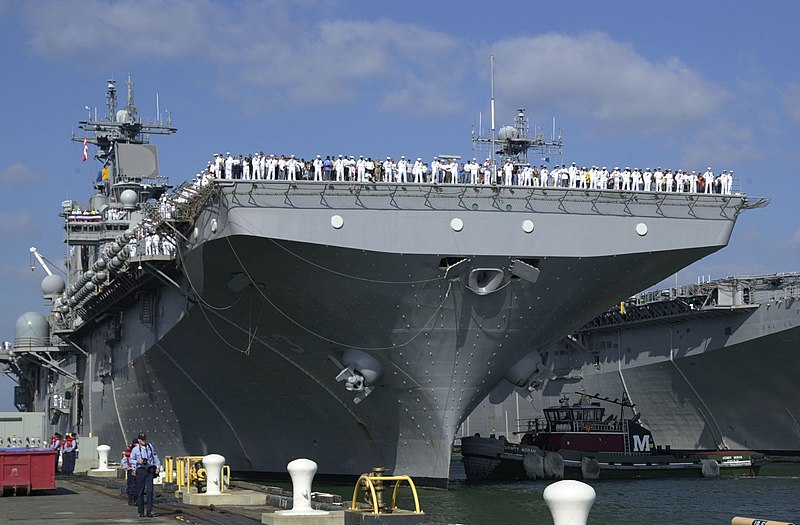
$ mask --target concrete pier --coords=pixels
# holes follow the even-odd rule
[[[128,506],[124,480],[115,478],[91,478],[87,476],[57,477],[55,490],[34,491],[30,496],[13,496],[11,491],[6,491],[0,499],[0,525],[7,523],[24,523],[28,525],[73,525],[77,523],[126,523],[175,524],[176,520],[201,525],[255,525],[262,523],[289,524],[279,515],[274,515],[275,511],[292,507],[292,493],[280,489],[241,482],[243,486],[231,489],[230,495],[240,492],[257,492],[266,497],[267,504],[236,506],[226,506],[223,499],[200,506],[187,504],[175,495],[174,489],[159,485],[155,487],[153,518],[139,518],[136,507]],[[313,503],[314,507],[325,508],[332,511],[324,525],[345,524],[342,507],[324,503]],[[431,520],[426,525],[446,525]],[[290,524],[303,525],[301,520]]]

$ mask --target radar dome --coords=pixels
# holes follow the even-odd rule
[[[518,133],[517,129],[511,126],[505,126],[500,129],[498,134],[498,138],[500,141],[513,140],[518,138]]]
[[[135,190],[127,189],[122,192],[120,196],[120,200],[124,208],[132,208],[136,206],[138,200],[138,196]]]
[[[34,341],[39,340],[39,341],[49,339],[49,324],[46,318],[42,314],[35,312],[26,312],[19,317],[16,323],[15,340],[29,344]]]
[[[45,295],[50,295],[59,294],[63,292],[65,288],[65,282],[63,278],[54,274],[52,274],[45,277],[42,281],[41,285],[42,293]]]

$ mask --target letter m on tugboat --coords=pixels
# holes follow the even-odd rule
[[[642,435],[644,436],[637,435],[633,435],[632,438],[633,438],[634,446],[633,448],[634,452],[644,452],[650,450],[650,435]]]

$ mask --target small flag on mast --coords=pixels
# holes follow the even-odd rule
[[[86,161],[88,158],[88,141],[85,137],[83,144],[83,154],[82,161]]]

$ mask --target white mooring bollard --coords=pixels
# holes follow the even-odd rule
[[[291,477],[293,486],[293,508],[290,510],[276,511],[276,514],[283,515],[309,516],[312,515],[323,515],[330,514],[326,511],[311,509],[311,487],[314,476],[317,470],[317,464],[311,460],[302,458],[291,461],[286,467]]]
[[[225,462],[225,458],[218,454],[209,454],[211,455],[204,456],[202,461],[206,471],[206,495],[221,495],[222,479],[222,468]]]
[[[595,490],[589,485],[575,480],[562,480],[547,486],[543,493],[544,500],[549,508],[555,525],[586,525],[588,518],[589,512],[595,500],[596,495]]]
[[[100,445],[96,447],[99,458],[99,465],[97,470],[104,471],[109,470],[108,465],[108,457],[111,447],[107,445]]]

